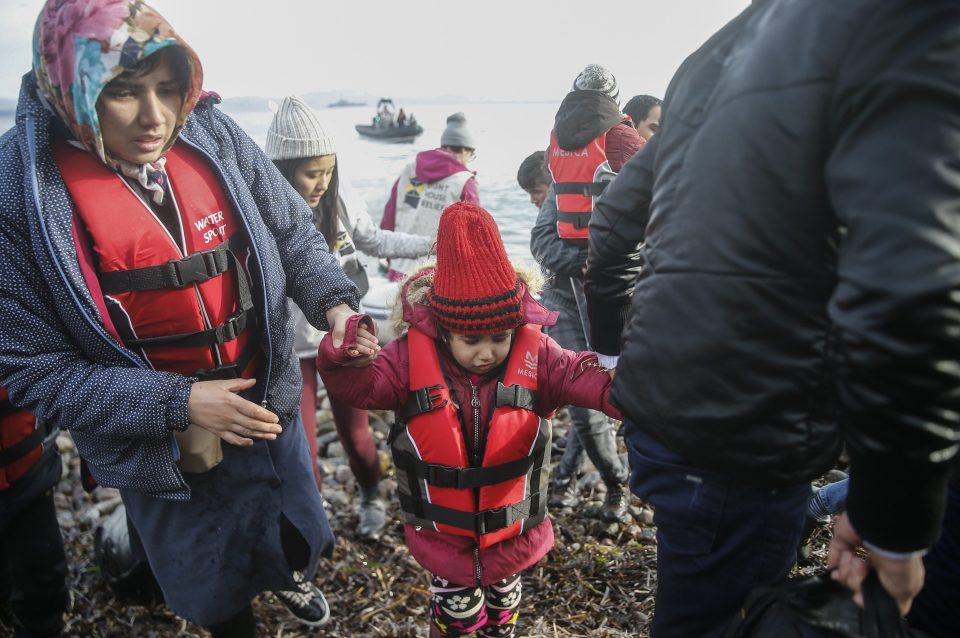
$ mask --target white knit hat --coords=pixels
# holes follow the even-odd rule
[[[602,92],[617,100],[619,95],[618,85],[616,79],[610,71],[601,65],[595,64],[588,64],[575,79],[572,87],[574,91],[581,90],[590,90]]]
[[[269,159],[274,160],[309,158],[335,154],[334,140],[327,133],[314,112],[300,97],[290,96],[284,98],[276,110],[266,135],[265,152]]]

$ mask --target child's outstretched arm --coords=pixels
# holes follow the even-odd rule
[[[348,328],[341,343],[335,345],[333,334],[327,333],[321,342],[316,362],[317,368],[325,387],[330,394],[360,409],[384,409],[395,410],[405,405],[407,399],[409,366],[405,338],[398,339],[377,350],[373,355],[356,354],[364,349],[361,345],[370,333],[363,330],[358,323]],[[357,367],[362,360],[370,360]]]
[[[622,420],[622,415],[618,409],[608,402],[613,376],[612,371],[603,368],[598,362],[596,352],[576,352],[563,349],[549,336],[541,335],[538,374],[538,411],[543,414],[550,412],[563,405],[573,405],[600,411],[617,420]]]

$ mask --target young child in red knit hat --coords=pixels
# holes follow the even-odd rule
[[[603,411],[617,419],[621,414],[607,402],[612,373],[598,366],[596,354],[565,351],[540,330],[556,321],[556,314],[539,305],[507,257],[497,226],[489,213],[476,205],[460,202],[445,209],[439,223],[436,266],[422,269],[407,280],[400,295],[403,335],[380,350],[368,367],[346,367],[377,347],[358,317],[350,324],[344,342],[335,347],[330,334],[321,343],[317,367],[329,392],[361,409],[394,409],[397,419],[389,440],[397,473],[399,502],[405,518],[405,539],[412,555],[431,575],[431,636],[513,636],[520,602],[520,573],[540,560],[553,545],[553,528],[546,516],[551,431],[548,418],[560,406],[570,404]]]

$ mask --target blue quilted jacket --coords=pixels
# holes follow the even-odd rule
[[[0,383],[8,388],[12,402],[71,431],[79,452],[100,484],[178,500],[189,499],[190,490],[176,466],[174,432],[188,427],[187,401],[194,378],[152,370],[139,356],[108,335],[79,266],[74,230],[74,209],[49,147],[54,121],[38,100],[32,73],[24,77],[14,127],[0,138]],[[345,276],[313,224],[306,204],[235,122],[214,108],[215,98],[201,100],[183,128],[178,143],[187,144],[208,156],[245,224],[256,257],[252,268],[265,364],[256,387],[247,396],[277,413],[286,425],[298,411],[301,379],[293,351],[286,297],[291,296],[316,326],[325,330],[324,311],[338,304],[359,305],[355,287]]]

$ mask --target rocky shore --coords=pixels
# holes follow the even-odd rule
[[[631,523],[606,525],[598,518],[605,488],[597,472],[588,466],[580,478],[582,501],[575,511],[551,511],[556,538],[555,549],[524,577],[524,591],[517,637],[567,637],[616,638],[646,636],[654,602],[656,538],[652,511],[635,499],[631,502]],[[385,478],[380,485],[388,507],[389,525],[378,541],[363,541],[357,538],[357,488],[334,430],[329,410],[319,410],[318,437],[327,511],[338,538],[333,558],[323,563],[315,581],[328,598],[333,614],[329,624],[316,630],[298,624],[272,594],[262,594],[254,603],[261,636],[296,638],[315,636],[421,638],[427,635],[428,578],[405,549],[395,495],[396,485],[384,444],[390,415],[371,413],[371,426],[380,449]],[[79,459],[67,434],[59,440],[64,459],[64,476],[54,495],[70,564],[69,578],[74,602],[66,620],[66,635],[87,638],[160,638],[208,636],[205,630],[173,615],[159,600],[119,598],[106,582],[94,559],[95,527],[121,503],[116,490],[100,488],[89,494],[80,487]],[[826,555],[825,530],[817,530],[809,563],[801,571],[808,574],[821,566]],[[561,441],[568,425],[562,412],[555,424],[555,441]],[[0,619],[0,636],[6,636],[11,628]]]

